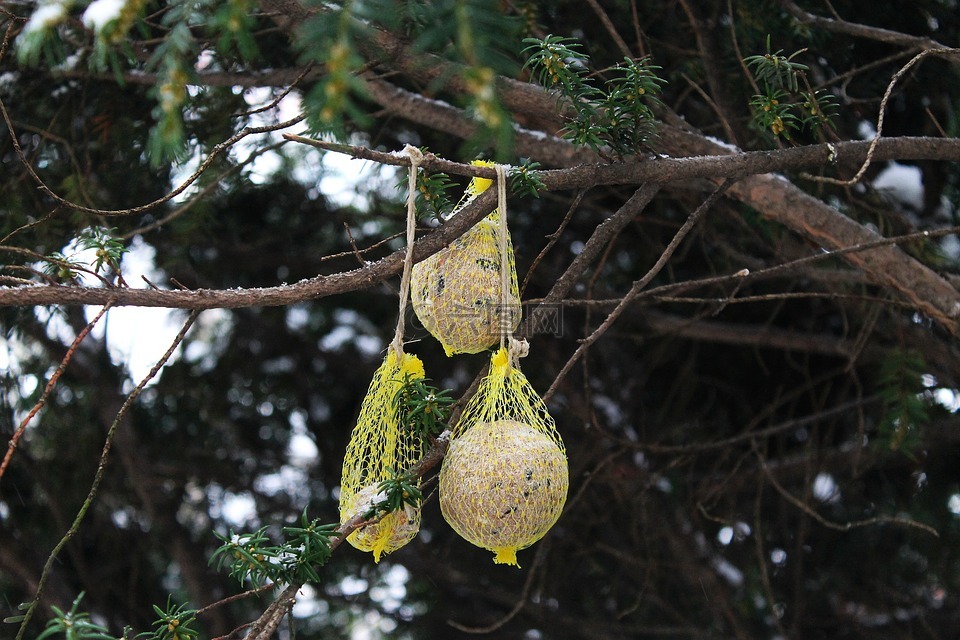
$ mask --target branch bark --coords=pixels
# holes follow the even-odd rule
[[[551,165],[576,168],[557,173],[543,172],[549,189],[578,188],[591,185],[673,181],[708,177],[716,181],[751,176],[732,186],[729,194],[825,249],[837,249],[876,241],[880,236],[776,175],[755,175],[800,166],[826,165],[832,161],[846,163],[865,156],[868,143],[858,142],[812,146],[769,152],[742,153],[690,131],[665,125],[661,131],[661,150],[671,156],[654,161],[578,166],[596,159],[596,155],[550,135],[518,129],[517,152]],[[399,272],[403,258],[397,253],[358,270],[313,278],[294,285],[235,291],[166,291],[135,289],[101,289],[40,285],[0,290],[0,306],[43,304],[104,304],[196,308],[281,305],[367,287]],[[954,335],[959,335],[960,294],[938,274],[896,247],[884,247],[865,252],[846,253],[843,257],[880,285],[894,290]],[[461,137],[472,135],[474,125],[462,110],[396,87],[366,72],[369,95],[389,112]],[[385,32],[377,31],[369,51],[371,56],[390,52],[389,64],[419,81],[435,81],[442,78],[449,89],[463,82],[460,66],[436,58],[413,55],[402,42]],[[955,140],[911,139],[881,140],[875,151],[876,160],[900,158],[960,160],[960,142]],[[498,84],[504,104],[517,112],[556,118],[557,96],[538,87],[503,78]],[[415,259],[420,260],[435,253],[481,218],[480,203],[492,208],[492,196],[478,198],[474,206],[416,244]],[[312,13],[296,0],[265,0],[262,4],[290,34]]]
[[[833,250],[878,241],[881,236],[800,190],[782,177],[765,172],[828,165],[831,160],[854,167],[865,159],[870,143],[861,141],[769,151],[737,153],[704,137],[665,126],[664,142],[684,156],[615,164],[591,164],[540,172],[544,185],[551,190],[576,189],[599,185],[653,184],[698,179],[745,178],[729,190],[733,196],[822,247]],[[198,309],[282,305],[370,287],[400,272],[403,252],[398,252],[355,271],[315,277],[292,285],[240,290],[199,290],[193,291],[41,285],[0,289],[0,307],[42,304],[104,304]],[[956,334],[960,307],[960,294],[944,279],[894,246],[846,254],[844,258],[870,275],[873,281],[899,292],[916,307]],[[874,153],[875,159],[917,159],[960,160],[960,141],[931,138],[893,138],[881,140]],[[416,243],[415,261],[427,258],[457,237],[494,208],[493,196],[486,192],[443,226]],[[485,175],[493,170],[462,165],[462,173]],[[435,169],[457,171],[458,164],[438,159]],[[573,154],[547,152],[552,158],[569,160]],[[573,146],[555,138],[549,149]],[[391,155],[401,166],[407,159]]]
[[[356,270],[328,275],[322,275],[290,285],[258,288],[223,290],[202,289],[198,290],[177,290],[79,287],[59,285],[43,285],[14,288],[0,288],[0,306],[102,304],[193,309],[230,308],[257,306],[278,306],[366,288],[399,273],[403,267],[404,250],[398,250],[385,258]],[[415,244],[414,259],[417,263],[439,251],[493,210],[496,199],[496,191],[489,190],[477,197],[456,216]]]
[[[929,49],[948,48],[933,39],[914,36],[877,27],[819,16],[806,11],[790,0],[783,0],[780,5],[799,22],[803,24],[823,29],[827,31],[878,41],[893,45],[919,49]]]

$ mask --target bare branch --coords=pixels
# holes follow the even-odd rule
[[[537,172],[546,189],[551,191],[586,188],[604,185],[632,185],[654,182],[663,184],[704,178],[721,179],[741,179],[749,176],[832,165],[853,166],[864,162],[871,153],[873,160],[925,160],[960,161],[960,139],[922,137],[880,138],[876,141],[853,141],[811,145],[774,150],[733,153],[728,149],[704,139],[696,148],[704,153],[680,157],[665,156],[612,164],[583,164],[563,169],[542,170]],[[409,159],[404,156],[367,148],[312,139],[292,134],[283,134],[286,139],[359,158],[396,166],[409,166]],[[428,153],[424,159],[424,169],[471,177],[497,178],[493,168],[453,162]],[[676,139],[690,134],[674,132]]]
[[[685,237],[713,205],[720,196],[730,188],[730,182],[725,182],[719,187],[694,211],[690,215],[668,244],[655,263],[642,278],[635,282],[618,305],[597,328],[581,344],[556,376],[550,388],[544,395],[544,401],[548,400],[554,393],[565,376],[576,362],[610,327],[639,293],[662,269]]]
[[[31,618],[41,600],[44,587],[51,573],[54,563],[65,545],[76,535],[90,507],[96,498],[106,470],[115,436],[122,421],[149,381],[154,378],[182,341],[198,316],[200,311],[194,311],[190,315],[166,351],[141,381],[127,397],[108,430],[95,475],[87,495],[70,527],[50,553],[43,568],[34,597],[25,614],[15,639],[22,640]]]
[[[912,58],[895,73],[888,84],[880,103],[876,132],[870,144],[867,155],[858,171],[852,178],[845,180],[840,180],[827,177],[805,176],[809,179],[844,186],[854,185],[863,178],[871,162],[882,135],[887,104],[892,94],[893,88],[901,77],[913,66],[924,58],[932,55],[945,57],[960,55],[960,49],[926,49]]]
[[[61,205],[81,212],[103,216],[127,216],[149,211],[171,200],[188,188],[208,169],[218,155],[249,135],[276,131],[295,125],[305,118],[301,115],[284,122],[262,127],[246,127],[226,140],[216,145],[192,175],[182,182],[179,186],[162,197],[149,203],[129,208],[108,210],[89,207],[72,202],[54,192],[36,172],[24,154],[18,140],[14,125],[1,98],[0,101],[0,112],[9,132],[14,149],[20,161],[40,189],[49,197]]]
[[[785,489],[771,471],[764,456],[759,451],[754,445],[754,451],[767,480],[786,500],[811,517],[823,526],[830,529],[843,532],[856,528],[885,524],[891,524],[915,528],[930,534],[939,539],[940,535],[936,529],[926,524],[906,518],[890,516],[878,516],[862,520],[837,523],[826,519],[804,502],[798,499]]]
[[[111,306],[108,302],[76,337],[48,382],[40,398],[24,418],[10,439],[7,451],[0,463],[0,478],[1,480],[18,445],[20,439],[25,431],[27,426],[40,410],[44,407],[51,392],[59,380],[80,344],[108,310]]]
[[[790,0],[782,0],[781,5],[801,23],[821,28],[828,31],[859,37],[895,45],[921,49],[946,49],[946,46],[932,39],[907,35],[903,33],[837,19],[823,17],[807,12]]]
[[[401,272],[404,250],[398,250],[385,258],[356,270],[328,275],[322,275],[290,285],[259,288],[224,290],[169,290],[121,288],[102,288],[49,285],[0,289],[0,306],[44,305],[49,304],[105,304],[109,302],[115,306],[137,306],[193,309],[230,308],[257,306],[278,306],[366,288]],[[495,205],[496,194],[492,191],[481,194],[449,221],[416,243],[414,250],[414,261],[419,262],[440,250],[492,211]]]

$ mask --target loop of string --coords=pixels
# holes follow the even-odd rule
[[[520,309],[515,309],[511,295],[511,283],[510,256],[508,244],[507,197],[506,167],[498,163],[495,167],[497,178],[499,224],[498,228],[499,236],[500,269],[501,277],[501,290],[499,315],[501,327],[500,336],[500,349],[507,347],[510,366],[515,366],[518,359],[526,356],[529,350],[529,346],[526,340],[517,340],[513,337],[514,313],[519,313]]]
[[[406,220],[406,250],[401,280],[400,292],[399,315],[395,335],[391,343],[391,347],[399,358],[404,355],[403,346],[403,336],[405,321],[406,307],[409,294],[416,226],[416,199],[418,168],[423,159],[423,154],[419,149],[407,143],[404,148],[404,152],[410,157],[410,165],[408,179],[407,215]]]
[[[506,188],[506,171],[503,165],[497,164],[495,168],[497,179],[498,200],[499,242],[501,282],[501,290],[499,314],[500,324],[500,348],[503,349],[512,333],[510,318],[506,317],[512,310],[509,305],[510,299],[510,289],[509,272],[507,207]]]

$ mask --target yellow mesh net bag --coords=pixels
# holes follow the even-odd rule
[[[569,477],[565,447],[545,404],[517,366],[516,360],[525,354],[527,343],[501,336],[501,347],[492,357],[489,372],[468,404],[452,435],[439,477],[439,501],[444,518],[458,534],[475,545],[493,551],[495,563],[518,566],[516,553],[542,538],[558,519],[564,506],[569,485]],[[505,192],[501,191],[501,210],[505,215]]]
[[[508,233],[506,254],[508,266],[509,288],[504,296],[501,285],[501,253],[498,248],[499,210],[494,211],[444,249],[413,267],[411,296],[414,310],[421,323],[442,345],[448,356],[458,353],[477,353],[495,344],[503,332],[515,330],[520,319],[520,300],[512,246]],[[453,215],[492,184],[492,180],[474,177]],[[473,161],[476,166],[493,166],[489,161]]]
[[[409,468],[422,457],[423,445],[419,438],[402,424],[397,394],[406,382],[425,377],[423,364],[417,357],[403,352],[403,326],[409,287],[415,227],[414,201],[417,167],[422,157],[418,149],[408,146],[406,150],[411,159],[407,220],[407,252],[401,284],[399,317],[395,336],[382,363],[375,373],[361,405],[357,423],[352,432],[344,457],[339,502],[341,524],[358,515],[363,515],[384,498],[379,489],[380,483]],[[390,512],[379,521],[360,528],[347,537],[349,543],[360,550],[372,552],[377,563],[383,554],[392,553],[409,542],[417,535],[420,525],[420,511],[406,504],[404,509]]]
[[[408,468],[422,457],[422,444],[414,434],[400,424],[399,405],[394,399],[407,378],[416,379],[425,377],[423,364],[414,354],[399,354],[392,347],[374,375],[361,407],[357,422],[347,447],[343,466],[339,504],[341,524],[356,515],[366,513],[379,498],[379,484]],[[354,531],[347,539],[355,548],[373,553],[375,561],[379,562],[381,555],[391,553],[411,541],[418,534],[420,523],[420,510],[407,505],[404,510],[390,512],[378,522]]]

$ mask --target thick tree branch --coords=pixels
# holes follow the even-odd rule
[[[848,149],[858,156],[865,143],[811,146],[777,152],[738,153],[701,135],[666,126],[661,131],[662,149],[672,156],[691,156],[644,162],[586,166],[558,174],[544,173],[549,188],[575,188],[599,184],[634,184],[645,181],[665,181],[710,177],[717,181],[787,168],[774,161],[820,164],[850,161]],[[47,304],[131,304],[172,307],[201,308],[283,304],[366,287],[400,271],[400,254],[395,254],[360,270],[315,278],[292,286],[236,291],[151,291],[127,289],[94,289],[52,286],[24,287],[0,290],[0,305]],[[835,249],[873,242],[880,236],[778,177],[754,175],[731,188],[730,193],[756,210],[826,248]],[[960,294],[937,274],[895,247],[885,247],[869,252],[848,254],[846,258],[869,274],[873,280],[898,292],[956,335],[960,306]],[[367,74],[368,88],[372,98],[393,113],[461,137],[472,135],[473,126],[462,110],[408,92]],[[552,136],[520,129],[517,136],[518,153],[558,166],[570,166],[585,161],[593,154]],[[451,83],[462,82],[457,65],[430,58],[429,62],[411,55],[392,35],[378,32],[377,50],[394,52],[389,62],[423,80],[444,76]],[[917,157],[942,160],[957,160],[957,141],[940,140],[919,142],[905,139],[881,142],[876,148],[875,159]],[[506,105],[541,112],[557,98],[535,86],[506,80],[499,84]],[[418,244],[417,259],[432,255],[483,215],[474,209]],[[268,0],[263,3],[291,31],[311,14],[297,0]]]
[[[845,216],[832,207],[809,195],[777,176],[754,176],[741,181],[730,190],[737,198],[755,208],[768,218],[775,220],[826,248],[836,249],[875,242],[882,239],[881,235]],[[872,280],[898,293],[953,334],[960,335],[960,292],[931,269],[908,255],[895,245],[847,254],[845,259],[869,274]]]
[[[762,214],[828,249],[838,249],[877,241],[879,236],[828,205],[808,195],[781,176],[755,176],[736,185],[730,191],[731,195],[756,209]],[[657,171],[659,181],[667,181],[708,176],[717,180],[761,173],[756,167],[728,166],[728,172],[705,172],[703,156],[735,156],[734,165],[766,164],[765,171],[775,170],[768,161],[776,152],[739,153],[702,135],[666,126],[661,129],[662,149],[673,156],[688,156],[674,159],[674,164],[665,173],[654,162],[615,164],[601,170],[598,165],[580,167],[580,171],[593,172],[591,184],[603,184],[597,174],[607,171],[608,184],[642,181],[645,171]],[[960,334],[957,320],[960,315],[960,294],[935,272],[894,246],[848,257],[852,264],[865,270],[872,280],[897,291],[955,335]],[[849,162],[851,158],[838,156],[838,145],[826,144],[786,150],[782,153],[809,157],[814,164],[827,165],[833,162]],[[941,140],[933,145],[953,148],[936,159],[955,159],[958,143],[954,140]],[[879,155],[882,148],[890,152],[885,140],[880,140],[874,148],[874,159],[892,159],[897,155]],[[553,182],[552,188],[578,188],[585,184],[564,174],[571,181],[562,185]],[[562,155],[553,150],[561,140],[550,138],[550,161],[560,160]],[[870,143],[848,142],[852,149],[862,149],[865,159]],[[406,107],[401,114],[417,119],[417,109]],[[425,100],[409,93],[407,103]],[[535,147],[527,156],[541,160]],[[452,126],[448,132],[460,135]],[[789,200],[791,207],[783,206]]]
[[[551,190],[584,188],[597,185],[660,183],[707,178],[748,178],[730,188],[732,194],[763,213],[826,248],[837,249],[878,241],[882,237],[777,176],[753,174],[830,164],[831,159],[854,166],[865,159],[870,143],[863,141],[818,145],[773,151],[737,153],[707,139],[670,128],[670,143],[691,157],[669,158],[606,165],[596,164],[539,172],[544,184]],[[379,261],[354,271],[312,278],[293,285],[241,290],[196,290],[119,289],[42,285],[0,289],[0,306],[43,304],[104,304],[184,308],[227,308],[282,305],[368,287],[398,273],[403,263],[400,251]],[[844,257],[873,275],[873,280],[897,290],[916,306],[948,327],[955,326],[960,303],[960,294],[937,274],[893,246]],[[873,154],[877,158],[960,160],[960,141],[934,138],[883,138]],[[440,250],[493,208],[493,196],[479,197],[459,215],[417,243],[415,258],[417,262]],[[423,168],[492,178],[492,169],[475,167],[428,156]],[[341,146],[334,150],[398,165],[409,163],[404,156]]]
[[[741,179],[749,176],[833,165],[854,169],[866,159],[871,145],[871,141],[849,141],[840,143],[829,143],[775,150],[732,153],[717,145],[710,147],[711,154],[685,157],[661,157],[608,164],[592,163],[561,169],[544,170],[537,173],[547,190],[572,190],[604,185],[637,185],[651,182],[666,183],[705,178],[718,179]],[[873,153],[873,160],[919,160],[960,161],[960,140],[927,137],[880,138]],[[286,139],[394,166],[410,166],[406,156],[359,147],[308,139],[298,135],[284,134]],[[440,171],[457,175],[496,178],[495,169],[454,162],[428,154],[421,167],[428,171]],[[570,144],[556,139],[566,146]]]
[[[277,306],[366,288],[401,272],[405,250],[398,250],[385,258],[356,270],[329,275],[322,275],[290,285],[259,288],[224,290],[178,290],[78,287],[58,285],[43,285],[15,288],[0,288],[0,306],[13,306],[59,304],[111,304],[115,306],[140,306],[196,309],[248,307],[253,306]],[[440,250],[492,211],[495,205],[496,192],[489,190],[476,198],[448,222],[415,244],[414,261],[421,261]]]
[[[833,32],[883,42],[888,44],[919,49],[934,49],[947,48],[946,46],[932,39],[910,35],[877,27],[819,16],[806,11],[790,0],[783,0],[780,5],[801,23]]]
[[[365,86],[368,96],[390,113],[422,125],[465,139],[475,134],[476,126],[464,111],[446,103],[430,99],[375,78],[369,74]],[[585,162],[595,162],[599,160],[599,156],[587,148],[578,148],[558,137],[516,126],[514,133],[514,152],[521,156],[533,157],[548,166],[565,167]]]
[[[825,203],[807,194],[781,176],[767,174],[747,177],[730,188],[730,194],[761,213],[824,248],[834,250],[877,242],[882,236],[848,217]],[[942,277],[898,248],[892,246],[845,254],[844,259],[867,273],[871,280],[899,293],[920,310],[934,319],[954,335],[960,335],[960,293]],[[730,152],[725,147],[702,136],[670,129],[665,136],[669,145],[684,155],[709,155]]]

